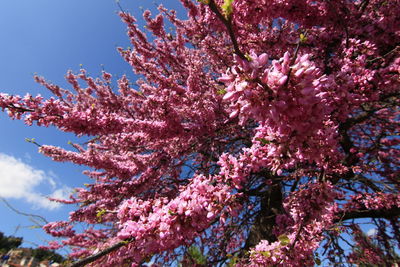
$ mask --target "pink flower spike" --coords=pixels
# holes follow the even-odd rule
[[[268,62],[268,54],[264,53],[262,53],[262,54],[258,56],[258,63],[260,67],[261,67],[265,66]]]
[[[289,76],[285,75],[283,76],[278,80],[277,84],[281,86],[285,84],[287,81],[288,77]]]

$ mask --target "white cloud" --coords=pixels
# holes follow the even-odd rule
[[[376,228],[372,228],[367,231],[367,236],[375,236],[377,233],[377,229]]]
[[[51,198],[60,199],[68,199],[71,192],[71,188],[66,186],[62,186],[64,187],[57,189],[51,194],[50,195]]]
[[[50,197],[59,198],[67,198],[71,189],[65,186],[61,186],[61,188],[57,189],[57,184],[55,180],[55,175],[51,172],[47,173],[41,170],[36,169],[19,159],[2,153],[0,153],[0,197],[9,198],[22,199],[32,204],[36,208],[43,208],[53,210],[61,207],[61,204],[48,200],[44,195],[39,192],[37,187],[40,185],[46,185],[50,187],[53,192],[50,193]]]

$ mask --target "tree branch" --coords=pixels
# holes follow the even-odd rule
[[[11,104],[5,107],[9,109],[14,109],[19,111],[20,112],[24,113],[25,112],[34,112],[35,110],[22,107],[18,106],[13,105],[15,104]]]
[[[226,27],[227,29],[234,48],[235,53],[242,59],[245,60],[247,60],[245,56],[240,50],[235,35],[233,31],[232,22],[230,18],[228,18],[228,19],[223,16],[219,10],[217,5],[215,4],[214,0],[210,0],[208,5],[209,7],[223,23]]]
[[[127,240],[121,241],[99,252],[95,254],[82,259],[75,262],[71,265],[69,266],[72,267],[76,267],[85,266],[85,265],[95,261],[96,260],[120,248],[128,244],[133,241],[133,239],[129,239]]]
[[[48,222],[44,217],[39,215],[22,212],[12,206],[5,198],[1,197],[0,196],[0,200],[10,209],[16,213],[20,215],[26,216],[33,219],[34,220],[32,220],[37,226],[42,227],[43,225],[37,222],[34,218],[36,218],[40,220],[45,224],[48,224]]]
[[[382,218],[389,219],[400,216],[400,208],[398,207],[392,207],[394,208],[383,210],[361,210],[348,212],[344,212],[340,215],[339,213],[339,219],[335,220],[335,222],[339,222],[347,220],[363,218]]]
[[[344,131],[348,130],[354,126],[354,125],[365,122],[368,119],[377,111],[381,109],[382,108],[375,108],[367,110],[355,117],[350,118],[340,125],[341,129]],[[389,99],[393,97],[399,97],[400,95],[400,94],[396,92],[397,93],[386,94],[388,95],[382,95],[378,101],[378,102],[382,102]],[[393,105],[395,104],[393,103],[388,103]]]

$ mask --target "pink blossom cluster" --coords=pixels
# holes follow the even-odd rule
[[[275,171],[280,171],[285,168],[289,168],[297,162],[304,162],[315,163],[326,168],[329,163],[325,158],[329,157],[332,159],[337,157],[337,151],[331,148],[337,146],[337,126],[330,118],[332,110],[330,106],[330,96],[335,86],[333,79],[321,74],[320,70],[309,59],[309,54],[291,57],[287,51],[283,57],[268,64],[268,57],[265,53],[258,56],[253,53],[249,61],[236,57],[236,65],[232,67],[219,79],[227,85],[226,93],[223,98],[229,104],[231,118],[239,116],[239,123],[243,124],[250,119],[256,120],[259,125],[255,130],[253,141],[253,147],[247,153],[257,167],[268,167]]]
[[[368,209],[369,210],[389,210],[395,207],[400,208],[400,195],[396,194],[388,193],[378,192],[376,193],[366,193],[355,195],[351,195],[349,201],[344,205],[343,209],[347,211],[356,210]]]
[[[72,226],[69,222],[65,221],[60,221],[58,222],[53,222],[46,224],[43,228],[46,232],[54,236],[61,237],[70,237],[74,235],[76,231],[72,230]]]
[[[372,263],[381,265],[385,265],[384,256],[384,252],[378,247],[373,245],[371,237],[365,235],[357,224],[351,227],[357,248],[358,249],[353,251],[348,255],[349,262],[353,264]]]
[[[171,200],[164,198],[144,201],[136,198],[132,198],[127,200],[122,203],[118,211],[118,217],[121,223],[118,236],[121,240],[134,239],[133,243],[137,250],[135,258],[138,263],[141,259],[141,255],[148,255],[176,247],[187,242],[197,236],[199,232],[207,228],[210,222],[214,220],[224,209],[231,210],[230,205],[236,196],[230,194],[231,188],[227,186],[212,184],[213,178],[202,176],[195,176],[187,187],[183,189],[175,199]]]
[[[326,183],[310,183],[288,196],[284,203],[285,214],[277,216],[275,233],[278,238],[276,242],[270,242],[266,240],[262,240],[255,248],[251,250],[251,258],[253,266],[267,266],[271,265],[284,266],[310,266],[314,265],[313,252],[319,247],[319,243],[323,240],[323,233],[331,227],[337,211],[337,205],[333,202],[339,195],[334,186],[328,182]]]

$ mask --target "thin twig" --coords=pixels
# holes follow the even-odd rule
[[[42,216],[28,213],[22,212],[12,206],[9,202],[4,199],[6,198],[0,197],[0,200],[3,201],[6,206],[10,209],[16,213],[20,215],[26,216],[32,218],[37,218],[41,220],[46,224],[48,224],[48,221],[43,217]],[[42,225],[35,220],[33,222],[39,226],[42,227]]]
[[[293,57],[290,63],[290,66],[293,66],[295,64],[298,54],[300,47],[303,41],[300,37],[296,47]],[[292,68],[289,68],[289,71],[287,77],[286,83],[285,84],[285,88],[289,83],[290,77],[292,72]],[[304,37],[303,37],[304,39],[307,35],[308,30],[307,29],[304,33]]]
[[[234,48],[235,54],[237,54],[241,59],[246,60],[247,60],[245,56],[241,51],[240,49],[233,30],[231,17],[229,18],[225,18],[221,13],[219,10],[218,6],[215,4],[214,0],[210,0],[208,5],[209,7],[223,23],[226,27],[227,29]]]

